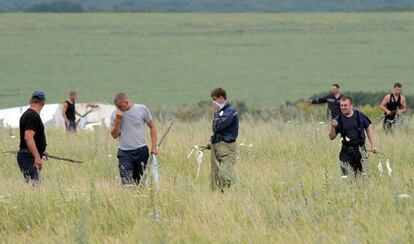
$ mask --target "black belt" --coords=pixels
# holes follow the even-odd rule
[[[31,154],[30,150],[26,148],[22,148],[18,151],[22,153],[30,153]]]
[[[348,152],[360,152],[360,148],[364,148],[364,145],[358,145],[352,146],[342,145],[342,150],[344,150]]]

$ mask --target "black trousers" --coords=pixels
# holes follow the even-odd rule
[[[341,168],[343,175],[349,175],[349,173],[353,172],[356,177],[359,174],[363,173],[363,164],[362,166],[363,157],[361,153],[361,150],[365,150],[365,148],[356,146],[354,147],[350,147],[342,146],[339,156],[339,157],[341,164]]]
[[[36,166],[35,165],[35,159],[31,153],[26,149],[23,149],[18,152],[17,157],[18,164],[21,171],[27,183],[31,182],[39,182],[40,180],[40,175],[38,170]]]
[[[146,146],[133,150],[129,150],[127,151],[119,149],[117,155],[119,162],[119,166],[120,176],[123,184],[126,185],[135,184],[139,184],[142,176],[144,172],[148,161],[149,155],[149,150],[147,146]]]

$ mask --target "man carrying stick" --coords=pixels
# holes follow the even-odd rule
[[[20,149],[17,154],[17,160],[21,171],[27,183],[31,181],[37,184],[40,180],[40,172],[42,169],[43,163],[42,159],[43,155],[47,156],[46,149],[46,139],[44,126],[40,116],[40,113],[45,104],[46,99],[45,97],[45,93],[41,91],[34,91],[30,100],[30,106],[22,115],[19,122],[20,136]]]

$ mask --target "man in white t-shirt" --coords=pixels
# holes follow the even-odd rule
[[[114,103],[117,108],[117,110],[112,113],[111,120],[111,134],[114,139],[119,139],[119,146],[117,156],[119,160],[119,170],[123,185],[139,184],[141,177],[143,174],[146,167],[149,156],[149,151],[145,137],[145,124],[150,128],[150,134],[152,143],[151,154],[157,155],[158,151],[157,144],[157,132],[155,123],[147,107],[141,104],[135,104],[130,101],[125,93],[117,93],[114,99]]]

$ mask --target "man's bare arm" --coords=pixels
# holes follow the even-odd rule
[[[158,153],[158,147],[157,142],[158,144],[157,137],[157,129],[154,120],[152,120],[147,124],[150,129],[150,134],[152,146],[151,153],[157,155]]]
[[[114,124],[111,130],[111,134],[114,139],[116,139],[120,136],[121,126],[122,119],[123,115],[122,111],[118,110],[117,109],[116,114]]]
[[[40,154],[37,149],[34,138],[35,132],[32,130],[25,130],[24,137],[24,139],[29,150],[35,159],[35,163],[39,170],[43,169],[42,168],[42,159]]]
[[[403,113],[404,113],[408,110],[407,109],[406,97],[401,95],[401,103],[402,107],[400,111]]]
[[[338,123],[334,118],[331,122],[331,125],[329,135],[330,140],[334,140],[335,139],[337,135],[336,130],[337,125],[338,127]]]
[[[390,95],[386,95],[383,99],[381,103],[380,104],[380,109],[386,113],[386,114],[390,114],[393,112],[391,111],[386,108],[386,104],[388,103],[390,99]]]
[[[373,131],[372,125],[370,125],[366,130],[368,139],[370,143],[371,147],[371,150],[374,152],[376,152],[377,148],[375,141],[375,137]]]
[[[64,119],[65,123],[69,122],[68,121],[68,117],[67,119],[66,113],[68,106],[66,102],[63,104],[62,113],[62,115]]]

